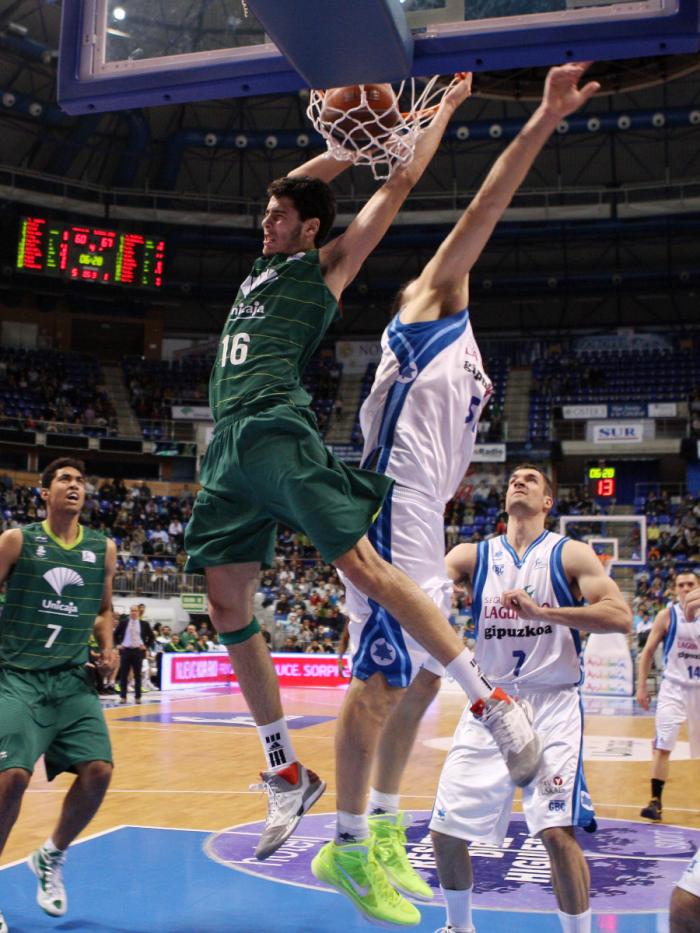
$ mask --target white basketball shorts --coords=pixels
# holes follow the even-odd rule
[[[443,512],[441,504],[429,503],[421,494],[394,484],[375,523],[370,530],[369,537],[381,557],[407,574],[433,601],[445,617],[450,616],[452,585],[446,574]],[[365,680],[379,670],[392,686],[407,687],[422,665],[441,677],[445,669],[426,652],[424,648],[401,628],[397,620],[343,578],[346,589],[346,611],[349,617],[349,630],[353,653],[353,675]]]
[[[506,835],[516,788],[509,775],[503,758],[488,730],[465,708],[441,774],[430,826],[432,830],[462,839],[500,845]],[[521,694],[532,704],[534,716],[533,726],[544,740],[543,762],[534,780],[523,789],[523,808],[529,832],[534,835],[550,827],[591,826],[594,815],[583,772],[582,754],[583,714],[579,692],[575,686]]]
[[[671,752],[675,746],[680,726],[687,721],[691,757],[700,757],[700,687],[687,687],[664,678],[659,689],[655,722],[655,737],[653,741],[654,748]]]
[[[677,884],[678,887],[700,898],[700,851],[698,851],[685,870]]]

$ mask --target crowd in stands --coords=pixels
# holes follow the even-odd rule
[[[184,530],[193,508],[193,491],[185,487],[178,495],[154,496],[145,481],[128,487],[122,480],[88,480],[83,523],[114,538],[118,551],[118,571],[115,581],[115,594],[163,597],[179,594],[185,561]],[[334,653],[345,623],[343,588],[333,567],[324,564],[307,536],[281,527],[274,566],[263,571],[256,599],[256,612],[271,650],[316,653]],[[647,515],[647,567],[637,574],[634,607],[638,627],[650,626],[654,616],[671,598],[673,579],[679,567],[700,567],[700,496],[672,496],[665,490],[651,493],[635,502],[635,512]],[[448,505],[445,514],[446,545],[450,547],[461,540],[480,540],[505,531],[506,521],[500,484],[492,483],[483,475],[472,485],[466,485]],[[0,524],[2,530],[45,519],[46,511],[37,487],[16,484],[6,476],[0,478]],[[210,623],[202,621],[180,633],[163,626],[157,633],[157,650],[169,652],[223,650]],[[548,526],[556,530],[559,514],[593,515],[599,508],[583,491],[571,489],[557,502]],[[192,585],[192,577],[185,577],[185,588]]]
[[[640,645],[644,643],[656,615],[662,609],[674,598],[673,587],[676,574],[682,570],[698,570],[700,566],[700,497],[691,496],[673,497],[663,490],[658,494],[652,491],[635,506],[647,516],[647,566],[635,576],[635,593],[633,603],[636,630],[640,640]]]
[[[172,417],[172,405],[208,405],[208,380],[214,360],[213,354],[187,356],[181,360],[170,361],[146,360],[140,357],[125,359],[123,368],[133,413],[139,419],[144,437],[157,440],[163,435],[163,426],[153,422],[169,421]],[[316,415],[321,433],[324,433],[337,399],[342,369],[331,346],[320,349],[307,366],[303,376],[303,384],[312,397],[312,407]]]
[[[96,358],[81,354],[0,348],[0,426],[63,433],[81,433],[96,436],[116,435],[117,422],[116,412],[103,386],[100,367]]]

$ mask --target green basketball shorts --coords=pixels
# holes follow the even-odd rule
[[[312,412],[282,403],[242,417],[234,416],[220,420],[202,463],[200,479],[203,488],[198,495],[184,538],[188,555],[187,572],[229,563],[259,562],[264,566],[271,566],[274,554],[277,522],[308,536],[328,564],[350,550],[365,534],[373,522],[392,483],[388,477],[347,465],[333,456],[320,438]]]
[[[39,757],[44,754],[47,777],[51,781],[58,773],[75,771],[78,763],[98,760],[112,763],[111,745],[99,699],[89,681],[87,672],[82,666],[63,670],[22,671],[8,668],[0,669],[0,772],[12,768],[21,768],[32,773]]]

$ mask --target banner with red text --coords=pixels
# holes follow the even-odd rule
[[[161,689],[165,690],[221,684],[238,683],[227,655],[222,653],[216,654],[162,653]],[[339,675],[337,655],[318,654],[281,654],[273,653],[272,660],[281,686],[304,686],[333,687],[348,684],[350,679],[349,658],[343,657],[343,673]]]

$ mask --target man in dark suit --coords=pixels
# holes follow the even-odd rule
[[[147,650],[154,644],[155,638],[150,625],[141,616],[139,605],[135,604],[130,607],[130,614],[121,618],[114,631],[114,642],[119,648],[120,658],[119,678],[122,704],[127,703],[127,696],[129,672],[133,670],[134,682],[135,703],[141,703],[141,666]]]

